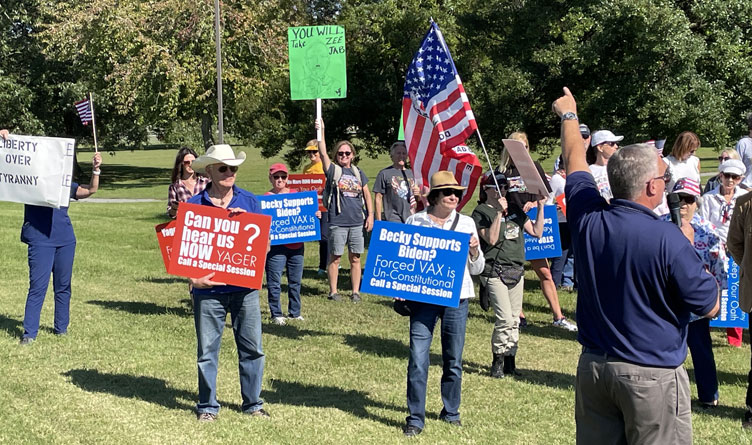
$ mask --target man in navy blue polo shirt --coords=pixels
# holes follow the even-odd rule
[[[689,385],[687,375],[682,365],[687,355],[686,337],[690,313],[705,317],[713,317],[719,308],[717,284],[693,249],[694,230],[686,224],[680,229],[671,223],[660,221],[651,210],[661,203],[670,172],[657,156],[654,147],[642,144],[624,147],[612,156],[608,165],[608,175],[614,199],[609,203],[600,196],[582,151],[575,101],[566,87],[565,94],[553,104],[554,111],[562,118],[562,145],[567,174],[566,193],[568,222],[570,227],[579,287],[577,310],[579,326],[578,339],[584,347],[577,368],[576,397],[577,443],[692,443]]]

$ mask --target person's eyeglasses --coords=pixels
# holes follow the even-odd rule
[[[280,174],[276,175],[272,175],[273,179],[277,180],[278,179],[287,179],[288,176],[285,174]]]
[[[719,156],[718,158],[719,162],[724,162],[731,159],[730,157],[726,156]]]
[[[216,170],[220,173],[226,173],[229,168],[230,172],[235,173],[237,172],[238,168],[237,166],[228,166],[224,165],[222,166],[221,166]]]
[[[183,163],[185,166],[189,166],[191,165],[193,161],[188,160],[184,160],[186,161],[183,161]]]
[[[696,201],[696,197],[691,195],[679,195],[679,197],[680,201],[689,205],[693,205]]]
[[[344,157],[349,156],[353,153],[348,151],[346,152],[338,152],[337,155],[341,157]]]
[[[462,196],[462,192],[461,190],[449,189],[444,189],[440,191],[443,196],[449,196],[454,195],[459,198],[463,197]]]
[[[649,182],[653,180],[662,180],[666,183],[670,182],[671,178],[671,171],[668,167],[662,176],[658,177],[651,178],[651,180],[646,182]]]
[[[736,174],[723,172],[722,174],[724,178],[728,179],[737,180],[741,178],[741,176]]]

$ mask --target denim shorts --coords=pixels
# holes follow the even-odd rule
[[[330,225],[329,230],[329,239],[328,243],[329,247],[329,253],[335,256],[343,256],[345,245],[347,245],[349,253],[354,254],[362,254],[364,251],[364,243],[363,226],[345,227]]]

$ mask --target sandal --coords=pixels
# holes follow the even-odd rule
[[[341,299],[341,297],[338,293],[334,292],[336,293],[330,293],[328,297],[329,300],[338,301],[342,300]]]
[[[359,293],[353,293],[351,296],[351,300],[353,303],[357,303],[361,301],[361,298]]]

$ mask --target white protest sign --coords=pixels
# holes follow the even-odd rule
[[[549,193],[530,155],[523,142],[511,139],[503,139],[503,143],[520,175],[524,182],[527,189],[527,193],[537,194],[545,198],[549,198]]]
[[[7,139],[0,139],[0,201],[7,201],[56,208],[68,206],[72,179],[73,161],[75,139],[54,138],[14,135],[10,135]]]

